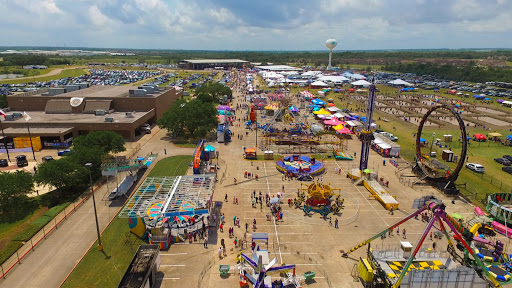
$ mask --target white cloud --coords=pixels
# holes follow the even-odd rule
[[[298,50],[325,49],[323,43],[328,37],[335,37],[340,43],[338,49],[434,48],[489,47],[495,43],[501,47],[512,47],[512,40],[509,36],[512,26],[512,19],[507,15],[512,9],[512,1],[508,0],[339,0],[268,0],[250,1],[228,0],[20,0],[0,0],[0,10],[9,16],[0,18],[2,45],[54,45],[108,47],[184,49]]]

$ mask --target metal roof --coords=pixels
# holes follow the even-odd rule
[[[198,59],[196,60],[183,60],[184,62],[188,62],[194,64],[218,64],[237,63],[249,63],[249,61],[242,60],[238,59]]]
[[[120,218],[128,218],[137,215],[143,218],[146,222],[157,219],[161,217],[170,217],[184,215],[194,216],[193,215],[207,214],[213,193],[215,178],[215,174],[200,174],[202,175],[167,177],[148,177],[139,187],[119,214]]]

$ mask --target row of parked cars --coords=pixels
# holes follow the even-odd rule
[[[512,156],[510,155],[504,155],[503,157],[499,158],[495,158],[494,161],[498,163],[503,165],[502,170],[510,174],[512,174]],[[468,169],[478,173],[483,173],[485,172],[485,168],[481,164],[473,163],[467,163],[466,166]]]

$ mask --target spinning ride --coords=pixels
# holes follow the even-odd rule
[[[445,105],[440,105],[432,108],[424,115],[419,124],[416,139],[416,165],[413,170],[428,182],[439,189],[448,194],[458,194],[459,190],[456,188],[455,183],[466,159],[467,147],[467,135],[464,122],[458,113],[453,109]],[[420,148],[423,147],[421,140],[422,138],[422,131],[425,123],[430,115],[437,110],[444,110],[452,114],[457,121],[461,134],[461,142],[462,146],[461,153],[456,168],[452,170],[447,170],[446,173],[441,173],[436,165],[430,160],[430,156],[423,155]]]
[[[339,188],[333,188],[328,184],[317,183],[313,183],[304,188],[298,189],[302,191],[306,191],[308,195],[306,200],[305,194],[301,195],[299,194],[299,198],[294,201],[296,206],[299,206],[303,204],[303,211],[306,213],[312,212],[316,212],[320,214],[325,217],[331,213],[337,214],[341,210],[344,200],[339,194],[335,194],[334,191],[341,189]]]
[[[317,176],[324,173],[325,169],[324,164],[315,160],[315,159],[307,156],[299,155],[292,155],[277,160],[276,165],[277,170],[283,173],[289,173],[294,174],[297,176],[305,175],[308,176]]]

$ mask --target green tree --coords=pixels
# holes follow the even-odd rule
[[[17,210],[26,203],[28,199],[27,194],[33,190],[34,181],[32,175],[24,171],[18,171],[13,173],[0,172],[0,213],[4,216],[10,216],[10,214],[16,213]]]
[[[7,96],[5,95],[0,95],[0,108],[4,108],[8,107]]]
[[[124,146],[125,142],[121,135],[112,131],[93,131],[84,136],[80,136],[73,140],[73,144],[74,150],[79,149],[83,147],[96,147],[104,153],[102,154],[114,153],[118,153],[126,150]]]
[[[35,181],[40,184],[50,185],[56,188],[57,192],[62,195],[74,191],[80,191],[85,188],[88,182],[88,171],[86,167],[80,164],[72,157],[66,157],[41,164],[35,176]]]
[[[173,134],[173,137],[179,137],[183,136],[190,137],[202,137],[217,127],[218,123],[217,116],[217,110],[211,102],[204,102],[198,99],[195,99],[188,102],[181,100],[176,101],[164,115],[159,119],[157,123],[160,128],[166,129]]]
[[[196,87],[195,94],[199,96],[198,97],[202,94],[206,94],[212,97],[216,103],[224,94],[225,95],[229,98],[232,98],[232,91],[229,87],[217,82],[216,83],[212,83],[208,82],[208,83],[204,84],[197,88]]]

